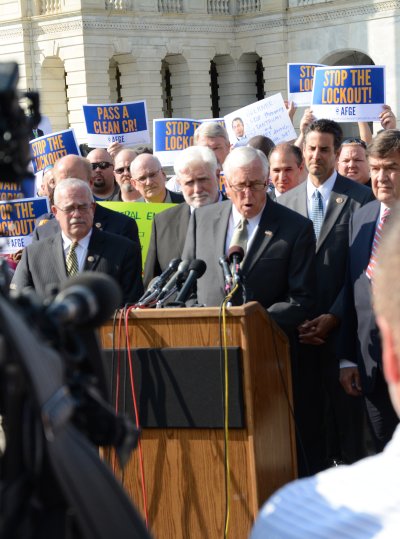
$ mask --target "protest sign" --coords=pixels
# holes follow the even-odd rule
[[[293,101],[297,107],[310,106],[312,101],[312,91],[315,68],[318,67],[325,67],[321,64],[309,63],[289,63],[287,66],[288,90],[288,97],[289,101]]]
[[[149,246],[153,219],[155,215],[172,207],[176,204],[162,203],[127,202],[109,202],[98,202],[100,205],[110,209],[124,214],[135,219],[138,227],[140,244],[142,249],[142,265],[144,266]]]
[[[9,200],[0,202],[0,236],[5,240],[5,244],[1,249],[2,254],[10,254],[22,249],[31,243],[33,233],[36,219],[41,215],[49,211],[49,206],[48,199],[44,197],[42,198],[32,198]]]
[[[385,102],[385,66],[370,66],[339,66],[316,68],[315,71],[312,100],[312,111],[316,118],[326,118],[339,122],[378,121]]]
[[[233,146],[246,144],[249,139],[257,135],[263,135],[270,138],[276,144],[281,142],[295,140],[297,136],[287,111],[281,94],[274,95],[237,110],[223,117],[224,118],[230,141]],[[242,121],[244,128],[243,136],[239,142],[231,124],[240,119]]]
[[[137,101],[135,102],[112,104],[83,105],[83,109],[88,137],[88,145],[90,146],[107,148],[111,143],[116,142],[125,145],[145,144],[150,143],[150,137],[148,127],[146,101]]]
[[[193,136],[196,129],[200,124],[199,120],[177,118],[171,119],[157,119],[153,120],[153,148],[154,154],[160,161],[163,166],[172,166],[178,153],[182,150],[193,145]]]
[[[42,170],[47,166],[55,163],[55,161],[68,154],[80,155],[80,153],[73,129],[69,129],[63,131],[57,132],[34,139],[30,141],[33,168],[35,173],[36,173]]]
[[[4,201],[17,199],[28,198],[34,197],[35,193],[35,183],[34,178],[28,178],[20,182],[4,181],[0,181],[0,201]]]

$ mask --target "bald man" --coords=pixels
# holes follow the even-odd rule
[[[119,194],[120,188],[114,177],[114,164],[113,159],[106,149],[98,148],[91,151],[87,156],[92,168],[93,191],[94,199],[101,201],[108,201],[119,200]]]

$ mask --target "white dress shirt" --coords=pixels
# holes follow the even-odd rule
[[[89,232],[83,239],[79,240],[78,244],[75,249],[77,257],[79,272],[83,271],[85,265],[87,252],[88,251],[88,247],[92,233],[92,228]],[[62,236],[64,255],[65,259],[66,259],[68,252],[73,241],[73,240],[69,239],[62,231]]]
[[[308,176],[307,181],[307,186],[306,184],[307,192],[307,207],[308,215],[310,216],[312,212],[312,197],[316,189],[320,192],[322,199],[324,216],[325,216],[329,201],[329,198],[337,177],[337,172],[335,169],[332,174],[322,185],[317,188],[312,182]]]

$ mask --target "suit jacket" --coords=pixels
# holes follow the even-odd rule
[[[141,258],[139,245],[132,242],[121,236],[98,230],[94,228],[90,240],[84,270],[89,271],[103,272],[115,278],[120,285],[123,293],[123,303],[133,303],[143,294],[143,286],[141,276]],[[53,285],[57,286],[68,279],[65,262],[61,232],[59,232],[39,241],[33,243],[25,248],[12,280],[11,288],[15,290],[21,290],[26,287],[32,287],[40,297],[45,298],[48,294],[49,286]]]
[[[123,236],[139,245],[138,227],[134,219],[125,215],[96,204],[94,215],[93,227],[107,232]],[[39,217],[36,221],[36,225],[33,234],[33,241],[43,239],[58,233],[60,229],[58,222],[52,213],[48,213]]]
[[[260,302],[276,322],[287,331],[294,329],[297,325],[310,315],[314,301],[313,285],[315,280],[314,264],[315,252],[315,240],[311,222],[292,211],[277,204],[267,197],[266,202],[257,231],[243,261],[242,270],[246,282],[247,300]],[[223,272],[219,265],[219,258],[225,254],[225,242],[232,205],[230,200],[196,209],[192,215],[182,258],[192,259],[197,258],[206,261],[207,270],[197,284],[197,298],[200,303],[209,306],[219,306],[225,295]]]
[[[348,359],[358,364],[362,382],[363,392],[370,393],[374,388],[377,369],[381,367],[381,345],[379,333],[372,306],[371,297],[371,282],[365,274],[365,270],[368,265],[378,217],[380,210],[380,205],[379,201],[373,201],[354,213],[350,223],[349,244],[349,257],[343,294],[343,303],[346,315],[346,323],[341,326],[339,342],[339,359]]]
[[[317,292],[316,314],[331,313],[341,318],[342,312],[341,291],[344,281],[347,260],[348,242],[348,228],[351,215],[356,210],[373,199],[372,191],[368,188],[338,174],[331,193],[328,206],[316,247]],[[278,197],[276,201],[308,218],[307,203],[307,181]]]
[[[191,213],[190,207],[187,203],[183,203],[157,214],[154,217],[149,247],[146,259],[144,273],[144,285],[147,287],[152,278],[160,274],[168,265],[171,260],[175,258],[181,258],[189,223]]]

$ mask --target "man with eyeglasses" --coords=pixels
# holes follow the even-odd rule
[[[114,162],[114,176],[116,181],[120,188],[118,196],[118,201],[132,202],[137,201],[141,196],[140,192],[134,188],[131,182],[130,166],[133,161],[138,155],[136,151],[132,149],[122,149],[115,155]]]
[[[134,188],[141,194],[141,198],[137,199],[138,202],[157,203],[180,203],[185,200],[181,194],[170,191],[166,188],[166,177],[159,160],[154,156],[150,154],[141,154],[132,162],[130,167],[131,175],[131,182]]]
[[[198,208],[192,213],[182,259],[203,259],[207,266],[206,272],[197,284],[197,301],[207,306],[219,306],[225,296],[224,276],[219,263],[220,257],[228,254],[230,248],[239,243],[245,253],[241,269],[245,285],[246,301],[258,301],[281,327],[290,334],[304,318],[310,316],[314,302],[313,285],[315,279],[314,266],[315,241],[311,223],[303,217],[275,203],[266,195],[269,170],[267,158],[262,152],[251,147],[240,147],[232,151],[225,160],[223,167],[226,179],[226,191],[230,200]],[[233,304],[243,303],[243,293],[237,292],[233,298]],[[246,232],[238,240],[239,228]]]
[[[25,249],[12,281],[11,289],[20,291],[27,287],[33,288],[40,297],[46,298],[51,287],[59,285],[70,277],[83,271],[93,271],[105,273],[115,278],[120,285],[123,293],[123,303],[133,303],[141,296],[143,289],[141,274],[141,259],[140,246],[121,236],[101,231],[93,226],[95,203],[89,185],[80,179],[67,179],[57,184],[54,194],[54,203],[52,210],[60,227],[60,232],[40,241],[34,242]]]
[[[342,175],[366,186],[371,187],[370,173],[366,153],[366,143],[359,138],[348,138],[342,142],[339,156],[337,164],[337,171]]]
[[[361,439],[359,430],[363,423],[362,403],[348,397],[339,384],[339,370],[335,352],[337,329],[342,320],[346,324],[345,315],[342,311],[341,292],[344,282],[348,250],[348,239],[349,221],[353,212],[374,198],[370,189],[338,174],[335,168],[342,141],[342,131],[340,125],[331,120],[321,119],[311,123],[305,133],[303,154],[308,172],[308,180],[278,198],[279,203],[312,220],[316,239],[317,295],[316,316],[304,319],[299,326],[299,371],[298,376],[300,396],[297,418],[307,459],[300,466],[299,475],[308,475],[341,461],[352,462],[364,456],[364,446],[357,441]]]
[[[118,200],[120,188],[114,177],[114,167],[113,158],[105,149],[97,148],[88,153],[87,158],[91,164],[92,169],[93,191],[94,199],[100,201],[109,201]]]

